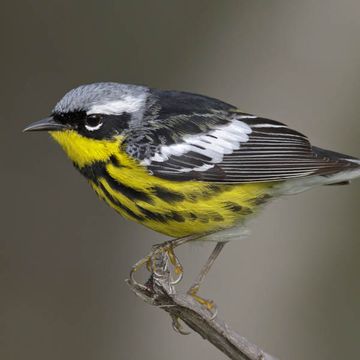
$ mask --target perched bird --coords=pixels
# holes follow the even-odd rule
[[[352,157],[312,146],[306,136],[282,123],[242,112],[234,106],[210,97],[178,91],[164,91],[146,87],[109,82],[84,85],[69,91],[55,106],[50,117],[31,124],[23,131],[49,131],[51,135],[62,147],[78,170],[85,176],[96,193],[121,215],[144,225],[156,231],[177,239],[161,249],[167,252],[177,274],[182,272],[181,266],[173,252],[173,247],[190,240],[201,239],[214,241],[218,244],[189,292],[210,310],[214,304],[196,295],[200,284],[225,242],[239,237],[243,232],[246,220],[268,201],[281,195],[297,193],[318,185],[343,184],[360,176],[360,161]],[[149,260],[148,256],[135,265],[133,272]]]

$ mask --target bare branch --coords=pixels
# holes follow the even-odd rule
[[[236,360],[278,360],[266,353],[257,346],[235,332],[222,320],[217,316],[214,320],[212,315],[189,295],[185,294],[177,294],[174,288],[171,284],[171,277],[168,268],[167,258],[163,257],[162,262],[163,266],[152,274],[146,285],[135,284],[128,280],[127,281],[129,285],[136,295],[146,302],[162,309],[169,313],[174,322],[180,319],[193,330],[211,343],[231,359]]]

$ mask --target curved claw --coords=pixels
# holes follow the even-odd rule
[[[167,256],[168,261],[165,265],[165,271],[169,271],[169,264],[171,264],[173,268],[173,272],[176,277],[173,281],[172,279],[169,284],[172,286],[180,283],[183,277],[183,269],[181,264],[179,260],[175,254],[172,246],[167,243],[164,245],[154,245],[152,255],[149,259],[147,266],[148,270],[153,273],[157,277],[161,277],[165,275],[163,273],[164,269],[160,266],[162,272],[157,272],[156,259],[156,255],[161,252]]]
[[[173,266],[174,272],[177,276],[175,279],[170,282],[171,286],[178,284],[182,280],[183,276],[183,270],[180,262],[174,252],[174,248],[188,241],[193,238],[180,238],[172,241],[168,241],[162,244],[153,245],[152,250],[148,255],[137,262],[132,268],[129,275],[129,282],[146,290],[146,287],[137,282],[135,278],[135,274],[142,266],[146,265],[147,270],[151,273],[156,277],[164,277],[164,269],[169,272],[169,267],[167,264],[169,263]],[[166,268],[162,269],[162,264],[159,268],[163,270],[161,272],[157,271],[156,262],[156,257],[162,252],[167,255],[168,261],[166,261],[165,267]]]
[[[138,270],[134,267],[132,267],[130,272],[129,275],[130,282],[133,284],[138,284],[136,280],[135,279],[135,272]]]
[[[211,321],[215,320],[216,316],[217,318],[218,312],[218,308],[215,303],[214,305],[213,303],[213,309],[210,310],[211,309],[207,309],[210,311],[208,312],[211,312],[211,317],[208,319]]]
[[[181,272],[178,277],[174,280],[171,281],[170,284],[171,285],[173,286],[176,285],[182,281],[183,277],[183,272]]]
[[[189,335],[190,333],[190,332],[183,330],[183,328],[180,322],[178,317],[172,315],[172,326],[175,332],[176,332],[182,335]]]
[[[218,309],[216,304],[211,300],[207,300],[199,297],[200,296],[194,295],[196,296],[195,299],[197,301],[209,312],[211,316],[209,320],[214,320],[216,317],[218,313]]]
[[[135,274],[143,265],[147,263],[149,259],[146,257],[138,261],[134,266],[133,265],[129,274],[129,279],[131,284],[141,287],[142,289],[146,289],[147,288],[143,285],[137,282],[135,278]]]

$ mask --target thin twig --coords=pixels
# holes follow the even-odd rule
[[[214,320],[212,315],[191,296],[186,294],[177,294],[174,288],[171,284],[171,278],[167,259],[160,254],[157,260],[163,267],[152,274],[145,287],[134,283],[129,280],[127,282],[136,295],[146,302],[162,309],[169,313],[174,322],[180,319],[192,329],[215,346],[232,360],[278,360],[266,353],[256,345],[252,343],[234,331],[222,320],[217,316]]]

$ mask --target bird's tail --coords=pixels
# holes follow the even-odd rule
[[[342,184],[345,182],[349,183],[352,180],[360,176],[360,159],[347,155],[328,150],[325,150],[317,147],[313,147],[313,151],[318,157],[325,158],[329,159],[329,160],[343,164],[343,166],[341,167],[332,174],[323,177],[324,185],[329,185]]]
[[[323,149],[314,146],[312,149],[315,155],[320,159],[328,159],[331,170],[323,174],[318,174],[289,180],[279,186],[277,190],[282,194],[293,194],[298,193],[319,185],[342,185],[349,184],[351,180],[360,177],[360,159],[350,156],[332,151]]]

